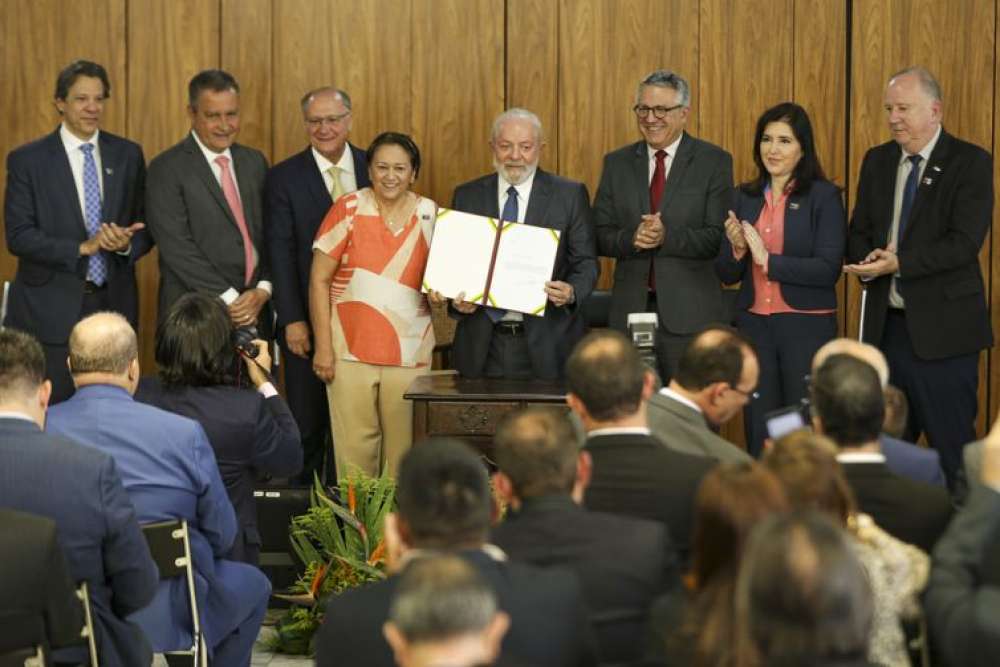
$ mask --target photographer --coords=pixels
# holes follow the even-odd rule
[[[159,367],[159,377],[143,379],[135,396],[138,400],[193,419],[201,424],[210,440],[223,481],[238,518],[239,531],[227,558],[257,565],[260,547],[253,487],[259,472],[282,477],[300,472],[303,458],[299,431],[289,409],[274,387],[269,376],[271,361],[266,343],[253,337],[251,329],[234,330],[224,304],[217,296],[190,292],[176,301],[156,330],[155,359]],[[256,390],[238,386],[244,372]]]

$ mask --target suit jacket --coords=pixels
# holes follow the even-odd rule
[[[881,450],[886,459],[886,464],[891,472],[918,482],[944,487],[946,483],[940,463],[940,457],[936,450],[919,446],[887,435],[883,433],[879,438]]]
[[[17,272],[11,287],[5,325],[31,332],[45,344],[64,345],[81,312],[88,258],[79,256],[79,246],[88,236],[68,157],[58,127],[55,132],[16,149],[8,155],[4,216],[8,251],[18,259]],[[143,197],[145,178],[145,163],[140,145],[101,130],[97,138],[102,167],[103,193],[101,219],[126,226],[143,219]],[[151,247],[151,236],[144,230],[134,234],[128,255],[101,251],[107,262],[108,299],[112,308],[126,316],[135,327],[138,320],[138,301],[134,265]]]
[[[547,379],[562,377],[565,362],[574,345],[583,336],[584,322],[580,314],[580,305],[588,298],[597,280],[598,270],[590,218],[589,199],[585,185],[540,170],[536,172],[524,220],[526,224],[560,230],[561,234],[551,280],[565,281],[573,286],[575,299],[573,304],[558,307],[548,301],[543,317],[524,316],[524,324],[532,368],[537,377]],[[483,307],[470,315],[463,315],[452,309],[450,314],[458,320],[451,352],[453,366],[465,377],[482,377],[493,332],[493,324]],[[498,218],[498,175],[494,173],[456,187],[451,208],[475,214]]]
[[[722,149],[684,133],[670,168],[659,209],[665,229],[664,242],[659,248],[639,251],[634,248],[633,239],[642,215],[649,213],[648,148],[643,140],[605,155],[601,179],[593,205],[598,254],[616,259],[609,323],[611,327],[625,331],[627,314],[645,311],[651,258],[655,258],[655,283],[660,324],[674,334],[691,334],[705,325],[725,320],[721,289],[712,266],[724,234],[724,222],[733,200],[732,157]]]
[[[717,463],[713,460],[674,451],[652,436],[637,434],[608,434],[588,437],[584,448],[589,453],[594,463],[591,482],[585,493],[585,505],[589,510],[622,514],[661,522],[666,525],[679,554],[682,566],[686,566],[690,554],[694,511],[694,497],[704,475]]]
[[[919,184],[908,224],[898,245],[899,272],[898,287],[906,305],[907,327],[915,353],[920,359],[935,360],[976,352],[992,345],[992,336],[978,254],[991,224],[993,207],[992,158],[985,150],[954,137],[942,130]],[[849,261],[858,263],[874,248],[885,247],[890,234],[897,169],[903,153],[894,141],[869,149],[862,164],[855,207],[852,216],[848,242]],[[891,276],[881,276],[869,282],[864,321],[864,341],[877,345],[881,342],[888,305]]]
[[[135,509],[125,490],[115,461],[107,455],[58,436],[44,433],[31,421],[3,416],[0,425],[0,506],[47,517],[56,522],[58,538],[73,581],[88,581],[95,625],[97,646],[102,665],[125,667],[151,663],[152,651],[143,631],[125,617],[149,604],[156,590],[158,573],[138,524]],[[62,661],[84,661],[85,649],[67,649],[56,657]]]
[[[657,391],[647,402],[647,417],[650,429],[653,435],[670,449],[695,456],[711,458],[723,463],[739,463],[753,461],[752,457],[744,450],[717,435],[708,426],[703,414]]]
[[[895,474],[883,463],[841,462],[844,473],[855,495],[860,511],[870,515],[878,526],[898,539],[916,546],[929,553],[951,519],[952,508],[947,491],[940,487],[913,481]]]
[[[216,561],[229,551],[237,531],[235,515],[221,479],[214,454],[203,429],[196,421],[134,401],[124,389],[107,385],[91,385],[80,388],[72,398],[51,408],[48,414],[47,429],[74,439],[114,458],[141,524],[185,518],[189,524],[202,627],[209,646],[215,646],[226,633],[219,628],[232,628],[232,618],[245,618],[250,610],[235,608],[225,592],[252,585],[253,578],[242,576],[253,567],[234,563],[222,569]],[[143,629],[157,652],[176,649],[190,641],[190,615],[186,582],[181,577],[161,581],[153,602],[132,617]]]
[[[934,550],[928,586],[924,598],[924,607],[931,639],[948,664],[972,667],[994,665],[1000,652],[1000,588],[995,584],[983,584],[980,564],[985,550],[1000,531],[1000,493],[981,485],[973,490],[968,506],[958,514]]]
[[[785,202],[784,235],[782,253],[769,253],[768,278],[779,283],[782,297],[789,306],[803,310],[828,310],[837,308],[836,283],[840,277],[846,242],[846,218],[839,188],[827,181],[815,181],[807,192],[790,194]],[[724,233],[715,266],[718,277],[726,284],[741,283],[735,302],[737,308],[748,310],[754,303],[754,287],[751,272],[753,262],[749,251],[738,261],[733,258],[732,246]],[[739,189],[734,210],[738,219],[754,223],[759,217],[765,203],[765,194],[753,195]]]
[[[503,640],[500,657],[518,664],[558,667],[595,664],[586,613],[577,581],[568,572],[543,570],[519,563],[497,561],[481,551],[466,551],[459,554],[492,586],[497,595],[499,607],[511,616],[511,624]],[[316,666],[364,665],[368,667],[395,667],[391,650],[382,633],[382,625],[387,619],[399,578],[394,576],[385,580],[348,590],[330,597],[326,605],[324,622],[317,634]]]
[[[655,596],[678,587],[680,582],[677,556],[667,529],[661,523],[589,511],[579,506],[569,496],[547,496],[525,500],[519,510],[509,512],[502,522],[493,528],[491,541],[505,551],[513,560],[526,562],[539,567],[561,567],[572,571],[579,580],[597,637],[601,662],[609,663],[630,663],[641,657],[649,607]]]
[[[0,572],[0,618],[4,619],[4,632],[0,634],[0,653],[32,644],[47,644],[51,646],[63,646],[80,643],[80,633],[84,619],[81,605],[75,594],[76,587],[69,575],[67,564],[57,539],[57,526],[50,518],[0,508],[0,524],[5,528],[0,534],[0,562],[7,564]],[[12,617],[32,617],[42,622],[37,624],[41,632],[33,636],[16,632],[7,621]]]
[[[237,144],[231,147],[232,163],[248,230],[259,258],[249,285],[245,285],[245,260],[242,236],[213,171],[193,136],[189,134],[185,139],[157,156],[150,162],[146,198],[146,210],[149,227],[159,247],[160,284],[159,289],[159,318],[163,318],[173,303],[185,293],[196,290],[220,295],[232,288],[241,293],[261,280],[270,280],[270,274],[264,236],[263,190],[267,167],[266,159],[260,151]],[[262,310],[261,324],[267,324],[266,311]]]
[[[273,300],[279,327],[298,321],[309,322],[308,294],[313,242],[323,219],[333,203],[309,146],[305,150],[272,167],[267,176],[265,196],[266,218],[264,229],[274,289]],[[364,151],[348,144],[354,163],[358,189],[371,185]]]
[[[255,564],[259,561],[261,538],[258,529],[256,506],[253,494],[255,482],[260,472],[283,478],[301,471],[303,455],[298,428],[284,400],[278,394],[266,399],[257,391],[229,386],[178,387],[167,388],[156,378],[145,378],[135,396],[136,400],[197,421],[205,431],[214,452],[225,487],[236,514],[238,529],[233,545],[223,558]]]

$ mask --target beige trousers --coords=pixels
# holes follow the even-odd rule
[[[417,368],[377,365],[337,359],[335,380],[326,386],[333,432],[335,456],[338,478],[343,479],[354,469],[371,476],[379,476],[384,466],[391,477],[396,477],[400,460],[412,443],[412,402],[403,398],[403,394],[415,378],[428,372],[428,368]]]

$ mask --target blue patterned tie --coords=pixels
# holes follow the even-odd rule
[[[93,154],[94,146],[88,142],[79,147],[84,155],[83,179],[85,206],[85,226],[89,238],[100,231],[101,217],[101,195],[96,164]],[[98,285],[103,285],[107,277],[106,259],[101,250],[89,257],[86,279]]]
[[[911,169],[904,186],[900,215],[896,238],[896,243],[897,253],[902,241],[905,227],[907,225],[915,198],[919,180],[921,156],[917,154],[912,155],[907,158],[911,163]]]
[[[501,216],[501,220],[517,222],[519,210],[518,207],[518,194],[515,186],[510,186],[507,191],[507,198]],[[493,323],[500,321],[506,314],[508,310],[490,307],[486,307],[486,311],[488,316]]]

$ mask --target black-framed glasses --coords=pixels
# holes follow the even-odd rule
[[[685,105],[679,104],[669,107],[661,106],[653,106],[653,107],[637,104],[632,109],[636,116],[643,118],[649,117],[648,116],[651,111],[656,119],[663,119],[672,111],[682,108]]]
[[[756,400],[760,397],[760,393],[757,391],[752,391],[750,392],[731,386],[729,388],[734,391],[746,397],[748,401],[752,401]]]

